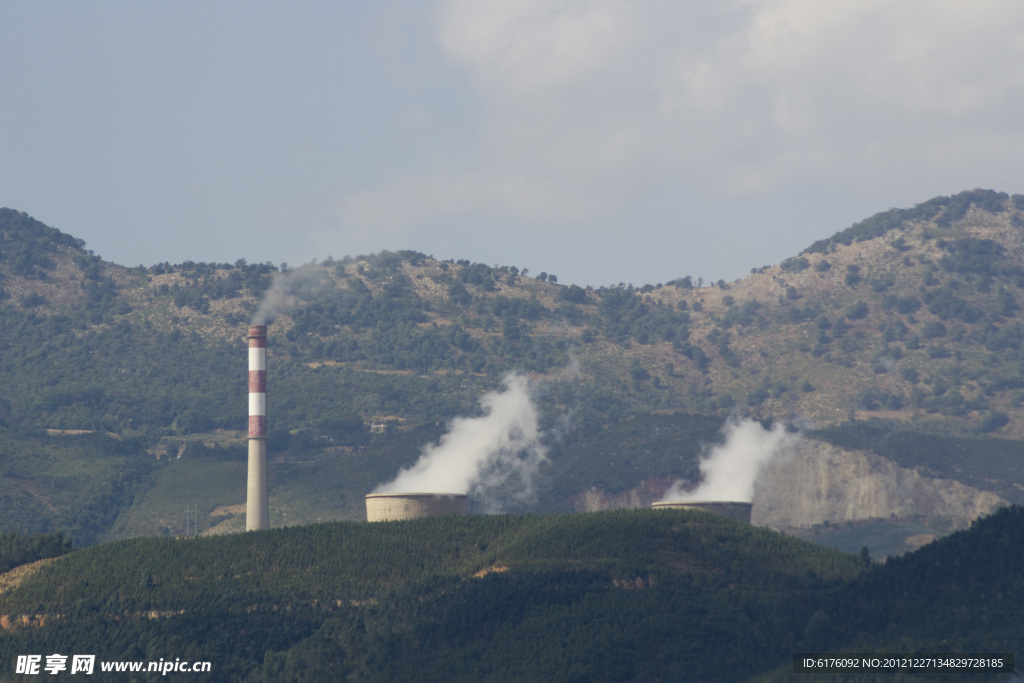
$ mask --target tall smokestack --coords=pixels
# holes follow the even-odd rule
[[[249,403],[248,457],[247,501],[246,506],[246,531],[269,529],[269,518],[266,449],[266,347],[267,325],[251,325],[248,333]]]

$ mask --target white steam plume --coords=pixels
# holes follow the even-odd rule
[[[497,489],[521,502],[529,500],[533,494],[533,479],[541,463],[546,460],[545,450],[541,443],[537,412],[531,399],[528,378],[517,374],[509,374],[504,379],[505,390],[486,393],[480,400],[484,415],[472,418],[460,417],[454,419],[439,443],[426,446],[416,463],[400,472],[394,480],[378,487],[372,493],[452,493],[467,494],[483,502],[488,511],[497,511],[501,504],[493,498]]]
[[[732,418],[722,427],[726,442],[711,449],[701,462],[702,481],[694,490],[683,490],[684,482],[678,481],[673,484],[660,502],[736,501],[741,502],[751,502],[754,494],[754,484],[764,465],[778,454],[791,450],[799,439],[799,435],[788,433],[783,423],[775,423],[770,430],[766,430],[757,422],[751,419],[740,420]]]
[[[325,288],[334,284],[323,270],[309,265],[305,265],[293,270],[276,272],[273,276],[271,286],[264,294],[252,318],[252,324],[257,325],[268,324],[297,307],[301,301],[308,301]]]

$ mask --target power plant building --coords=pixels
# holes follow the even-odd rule
[[[387,493],[366,495],[365,499],[368,522],[407,520],[427,517],[465,514],[468,498],[466,494]]]

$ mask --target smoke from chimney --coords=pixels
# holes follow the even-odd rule
[[[702,460],[700,466],[703,477],[701,483],[693,490],[684,490],[685,484],[680,481],[674,482],[659,503],[676,503],[706,501],[729,501],[752,502],[755,483],[764,465],[773,458],[792,449],[799,440],[799,435],[787,432],[783,423],[773,423],[771,430],[765,430],[756,420],[731,418],[722,426],[725,442],[712,448]]]
[[[518,502],[525,502],[532,498],[534,477],[541,463],[546,461],[546,452],[541,443],[537,411],[531,399],[529,380],[522,375],[510,374],[504,378],[504,390],[486,393],[480,400],[484,415],[472,418],[456,417],[450,424],[448,431],[437,444],[426,445],[416,463],[400,472],[394,480],[378,487],[372,493],[398,493],[402,492],[467,494],[482,503],[485,511],[498,512],[509,497]]]
[[[333,282],[323,270],[310,265],[304,265],[296,269],[274,273],[271,286],[263,295],[252,318],[252,325],[266,325],[297,307],[301,302],[311,300],[328,286],[333,286]]]

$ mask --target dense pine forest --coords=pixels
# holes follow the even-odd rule
[[[1018,538],[1024,530],[1024,510],[1015,506],[917,552],[882,564],[705,513],[684,511],[621,511],[585,515],[452,517],[375,524],[333,523],[212,538],[126,540],[77,551],[47,562],[0,595],[0,610],[10,626],[0,636],[1,660],[30,652],[94,651],[103,659],[155,660],[164,657],[213,661],[217,680],[282,681],[317,680],[388,681],[439,680],[477,681],[576,680],[789,680],[793,652],[1014,652],[1024,635],[1017,607],[1024,598]],[[971,680],[1005,680],[1005,676],[981,676]]]

